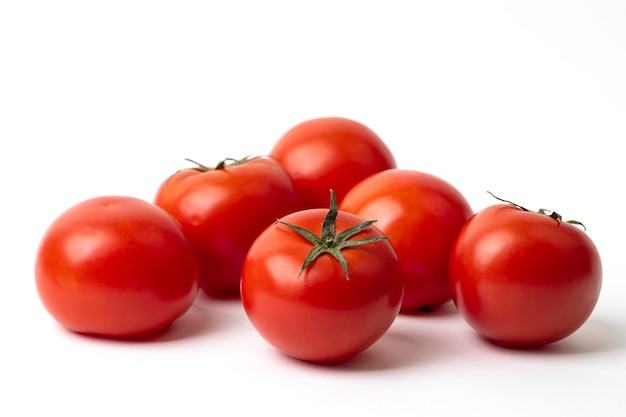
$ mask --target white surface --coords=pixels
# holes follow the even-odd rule
[[[626,296],[624,253],[624,140],[626,136],[626,3],[620,0],[534,1],[405,1],[225,2],[157,1],[22,1],[0,3],[0,175],[2,179],[0,288],[2,325],[0,416],[48,415],[84,416],[171,415],[350,415],[625,416],[623,397],[626,377]],[[603,258],[604,282],[600,302],[586,325],[569,338],[541,351],[501,350],[482,341],[460,318],[451,305],[430,317],[402,315],[379,342],[353,361],[334,367],[311,366],[279,355],[254,332],[238,303],[200,297],[192,309],[159,339],[141,342],[117,342],[81,337],[62,330],[41,307],[34,288],[33,261],[39,239],[50,222],[68,206],[99,194],[127,194],[150,200],[162,180],[177,169],[188,166],[183,157],[211,165],[223,158],[268,152],[275,140],[296,122],[324,115],[348,116],[369,125],[388,143],[401,167],[423,170],[443,177],[462,191],[476,210],[494,202],[486,190],[531,208],[548,208],[585,223]]]

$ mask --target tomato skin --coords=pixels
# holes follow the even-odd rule
[[[352,186],[364,178],[377,172],[396,167],[396,162],[389,148],[375,132],[360,122],[340,117],[321,117],[302,122],[289,129],[274,145],[271,153],[285,169],[292,178],[303,205],[302,208],[320,208],[327,207],[329,189],[333,189],[339,203]]]
[[[47,310],[61,325],[74,332],[113,337],[132,337],[153,333],[170,325],[191,307],[198,293],[197,265],[194,251],[176,220],[164,211],[150,203],[133,197],[119,196],[103,196],[86,200],[71,207],[55,219],[44,234],[37,251],[35,265],[36,287],[41,301]]]
[[[197,251],[200,274],[199,280],[201,289],[213,296],[222,297],[239,296],[241,268],[246,252],[256,237],[279,217],[298,209],[300,204],[291,178],[273,158],[254,158],[238,165],[230,165],[222,169],[211,169],[207,171],[196,169],[186,169],[176,173],[162,183],[155,196],[154,203],[167,211],[178,220]]]
[[[299,278],[298,275],[305,259],[312,247],[310,243],[282,224],[273,224],[260,235],[251,247],[244,264],[241,283],[242,302],[249,320],[261,336],[270,344],[285,354],[302,360],[314,362],[329,362],[345,360],[358,354],[374,344],[389,328],[398,314],[403,292],[401,270],[397,257],[391,245],[385,240],[345,249],[342,252],[348,263],[349,281],[345,276],[339,262],[327,252],[312,262]],[[290,214],[281,219],[317,233],[327,209],[309,209]],[[364,221],[357,216],[340,211],[337,218],[337,233]],[[354,237],[358,239],[383,235],[378,229],[370,226]]]
[[[421,309],[430,309],[451,300],[448,276],[449,254],[457,234],[465,222],[472,215],[472,209],[463,195],[453,186],[437,176],[414,170],[392,169],[375,174],[363,180],[353,187],[340,205],[340,209],[365,218],[378,219],[376,226],[389,238],[395,249],[402,265],[404,277],[404,298],[402,304],[402,311]]]
[[[602,280],[602,268],[599,254],[594,244],[584,231],[578,227],[542,214],[526,211],[512,205],[498,204],[484,209],[473,216],[462,229],[454,245],[450,260],[450,283],[454,302],[463,318],[479,333],[496,344],[507,346],[539,346],[559,341],[576,331],[590,317],[599,297]]]

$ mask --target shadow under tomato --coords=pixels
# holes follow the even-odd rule
[[[526,347],[522,346],[501,346],[479,335],[476,335],[488,346],[501,352],[508,352],[514,354],[551,355],[577,355],[599,353],[605,353],[617,350],[626,350],[626,322],[609,321],[602,319],[592,317],[579,329],[574,333],[567,337],[559,341],[547,345]]]
[[[236,297],[222,298],[218,299],[212,298],[201,292],[198,296],[193,305],[184,314],[171,324],[163,329],[147,335],[132,337],[110,337],[94,334],[70,332],[83,337],[121,343],[159,343],[172,342],[202,336],[211,333],[216,332],[220,327],[227,326],[238,318],[234,317],[240,305],[240,299]]]
[[[456,308],[452,302],[447,302],[433,310],[414,310],[400,313],[396,321],[388,331],[373,345],[366,350],[351,358],[342,361],[326,363],[300,361],[296,359],[291,359],[308,366],[329,370],[355,372],[373,372],[418,366],[424,363],[429,363],[440,358],[453,356],[459,353],[459,347],[453,343],[443,329],[447,327],[444,322],[452,320],[459,320]]]
[[[240,315],[243,314],[240,297],[227,297],[215,298],[200,292],[195,302],[187,312],[162,332],[154,334],[154,337],[147,336],[144,341],[155,342],[165,342],[191,338],[218,332],[221,328],[233,326],[236,322],[240,320]]]
[[[342,361],[326,363],[308,362],[292,358],[287,359],[297,362],[303,366],[315,368],[323,371],[344,372],[377,372],[418,366],[424,363],[430,363],[438,357],[455,354],[448,351],[445,347],[446,341],[422,331],[416,331],[409,333],[400,329],[391,328],[373,345],[356,356]]]
[[[141,342],[152,342],[154,343],[169,342],[197,337],[210,332],[213,326],[213,322],[214,318],[196,301],[187,312],[173,323],[164,329],[153,334],[133,339],[130,341]]]
[[[449,301],[433,308],[427,308],[404,311],[400,312],[400,315],[404,316],[413,317],[435,318],[446,317],[459,314],[453,302]]]
[[[365,351],[350,360],[337,364],[342,370],[356,372],[366,372],[385,371],[394,369],[410,367],[418,364],[422,358],[422,350],[420,346],[421,343],[415,335],[411,335],[390,329],[378,342]]]

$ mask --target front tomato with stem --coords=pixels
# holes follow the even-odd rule
[[[241,268],[246,252],[258,234],[280,217],[296,210],[301,206],[292,181],[286,172],[272,157],[254,156],[238,160],[230,158],[221,161],[213,168],[196,163],[196,167],[178,171],[162,183],[154,199],[155,204],[163,208],[178,220],[198,253],[200,287],[208,294],[218,297],[238,296]]]
[[[598,250],[578,221],[563,221],[557,213],[545,210],[534,212],[516,204],[497,198],[503,203],[487,207],[471,217],[461,230],[453,246],[450,259],[450,282],[453,300],[461,315],[477,332],[498,345],[516,347],[545,345],[565,338],[581,327],[592,313],[599,297],[602,280],[602,267]]]
[[[331,193],[331,209],[308,209],[289,214],[269,227],[255,240],[244,262],[241,283],[241,297],[246,314],[254,327],[264,339],[280,351],[292,357],[311,362],[328,362],[344,360],[354,356],[365,350],[382,337],[398,315],[403,294],[402,271],[395,251],[385,236],[369,222],[353,214],[338,210],[335,195]]]

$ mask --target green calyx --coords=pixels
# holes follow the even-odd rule
[[[536,213],[555,219],[559,222],[563,221],[562,216],[558,213],[554,211],[546,209],[539,209]],[[496,196],[491,192],[487,191],[490,195],[498,200],[514,206],[521,210],[529,212],[531,211],[524,207],[510,201],[500,198]],[[576,220],[568,220],[564,222],[575,225],[580,226],[586,231],[586,228],[584,224]]]
[[[259,155],[253,156],[254,155],[249,155],[241,159],[230,158],[226,158],[218,162],[218,164],[213,168],[208,167],[193,160],[188,158],[184,159],[196,165],[195,169],[203,172],[207,172],[213,170],[221,170],[229,167],[243,164],[252,160],[264,157],[266,155]]]
[[[346,279],[349,280],[348,266],[345,258],[342,253],[342,250],[348,248],[388,239],[388,236],[375,237],[362,239],[350,240],[350,238],[357,234],[376,222],[376,220],[369,220],[345,230],[338,234],[336,232],[336,219],[339,211],[334,192],[335,191],[331,190],[330,208],[323,221],[319,237],[308,230],[290,223],[278,220],[275,222],[287,226],[311,243],[313,247],[308,254],[297,277],[299,278],[309,265],[322,254],[327,253],[333,256],[340,264],[342,268]]]

